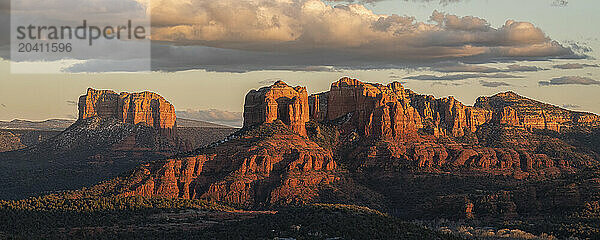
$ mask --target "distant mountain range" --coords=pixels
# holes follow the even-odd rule
[[[62,131],[67,128],[75,122],[75,120],[63,119],[51,119],[43,121],[36,121],[22,120],[16,119],[11,121],[0,121],[0,129],[9,129],[30,130],[53,131]]]
[[[62,131],[66,129],[73,124],[77,120],[61,119],[50,119],[42,121],[35,121],[15,119],[11,121],[0,121],[0,129],[21,130],[29,130],[52,131]],[[177,127],[183,127],[181,128],[191,127],[214,128],[233,128],[228,126],[218,124],[205,121],[189,119],[181,118],[177,118]]]

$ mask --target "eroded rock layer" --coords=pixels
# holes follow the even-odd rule
[[[258,90],[252,90],[246,95],[244,109],[244,127],[259,125],[265,123],[271,123],[276,120],[280,120],[291,128],[295,132],[306,137],[306,132],[305,123],[310,120],[309,112],[308,95],[305,87],[290,87],[282,81],[278,81],[271,86],[262,88]]]
[[[170,136],[174,136],[176,127],[176,119],[174,106],[172,105],[161,96],[155,93],[150,92],[130,93],[125,92],[118,94],[110,90],[97,90],[89,88],[86,95],[81,96],[79,100],[79,119],[82,120],[95,117],[106,118],[115,118],[125,123],[136,124],[141,123],[159,130],[163,133]]]
[[[358,129],[360,134],[369,137],[377,137],[387,139],[401,139],[406,140],[415,136],[418,129],[422,128],[422,120],[416,109],[410,105],[410,101],[404,89],[400,83],[392,83],[386,86],[379,84],[365,84],[355,79],[343,78],[332,84],[328,97],[327,108],[327,120],[331,121],[343,117],[351,117],[351,121]]]

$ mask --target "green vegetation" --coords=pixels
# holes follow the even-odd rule
[[[350,205],[328,204],[313,205],[292,207],[281,209],[277,214],[269,215],[261,215],[255,218],[215,227],[206,232],[203,237],[223,239],[272,239],[276,237],[282,237],[300,239],[324,239],[328,238],[349,239],[459,239],[450,235],[445,235],[411,224],[403,222],[398,219],[368,208]]]
[[[286,207],[276,212],[252,212],[234,211],[230,208],[200,200],[169,199],[136,197],[71,199],[53,195],[44,197],[15,201],[0,201],[0,238],[35,239],[62,239],[83,238],[106,239],[271,239],[278,237],[291,237],[297,239],[319,239],[330,238],[353,239],[458,239],[450,235],[446,235],[411,224],[369,208],[350,205],[322,204]]]
[[[200,200],[171,199],[136,197],[102,197],[78,199],[70,199],[56,194],[43,197],[39,197],[16,201],[0,201],[0,238],[3,233],[16,238],[30,238],[34,237],[45,238],[61,238],[61,234],[66,234],[66,229],[79,228],[84,228],[121,225],[133,225],[146,222],[151,215],[166,212],[175,212],[188,209],[211,211],[223,211],[232,209],[218,204]]]

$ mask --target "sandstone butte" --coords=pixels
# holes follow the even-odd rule
[[[282,81],[278,81],[271,86],[262,88],[258,90],[252,90],[246,95],[244,109],[244,127],[259,125],[265,123],[271,123],[276,120],[280,120],[291,128],[295,132],[303,136],[307,135],[305,124],[310,120],[309,113],[308,95],[305,87],[291,87]]]
[[[123,92],[118,94],[110,90],[97,90],[89,88],[86,95],[79,97],[79,119],[82,120],[95,117],[104,118],[115,118],[125,123],[136,124],[144,124],[155,128],[165,135],[173,137],[176,133],[176,118],[174,106],[158,94],[150,92],[132,93]]]

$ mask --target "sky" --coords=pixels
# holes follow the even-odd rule
[[[471,106],[479,96],[487,96],[510,90],[531,98],[574,110],[600,113],[600,61],[595,60],[600,56],[600,28],[594,26],[600,19],[596,12],[600,7],[600,2],[591,0],[554,1],[550,0],[464,0],[392,0],[357,2],[306,0],[218,0],[153,0],[150,5],[146,0],[121,0],[135,2],[132,6],[152,7],[152,72],[136,72],[135,68],[122,72],[111,72],[112,67],[126,64],[121,59],[103,58],[81,60],[55,59],[45,62],[14,62],[0,45],[0,120],[24,119],[75,118],[77,114],[76,100],[89,87],[119,91],[155,91],[173,103],[181,116],[197,118],[239,127],[244,96],[249,91],[282,79],[289,84],[306,86],[310,94],[327,91],[331,83],[346,75],[367,82],[389,83],[396,80],[416,92],[438,97],[453,96]],[[53,74],[11,74],[11,65],[31,69],[57,71]]]

